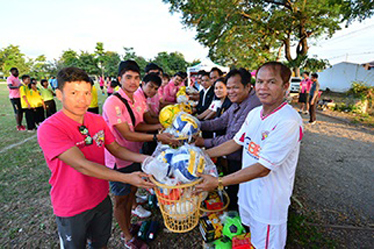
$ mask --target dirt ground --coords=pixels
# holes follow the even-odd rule
[[[311,125],[306,122],[308,117],[304,116],[305,135],[303,139],[298,168],[297,167],[294,195],[303,205],[303,212],[314,215],[319,227],[327,227],[326,235],[337,241],[340,248],[374,248],[374,164],[374,129],[366,128],[359,125],[352,125],[345,122],[341,122],[326,116],[317,115],[317,124]]]

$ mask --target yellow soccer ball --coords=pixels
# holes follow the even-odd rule
[[[181,102],[183,103],[179,103],[178,105],[181,110],[181,111],[185,112],[189,114],[192,114],[193,110],[192,104],[191,106],[188,102]]]
[[[170,127],[173,121],[175,115],[179,113],[181,111],[179,107],[175,105],[167,105],[169,106],[165,106],[160,112],[159,117],[159,121],[162,126],[166,128]]]

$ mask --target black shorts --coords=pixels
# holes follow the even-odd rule
[[[300,93],[299,96],[299,101],[297,102],[302,103],[307,103],[308,97],[308,93]]]
[[[129,194],[130,194],[132,185],[120,182],[115,182],[111,181],[109,182],[111,191],[115,196],[125,196]],[[116,169],[116,164],[115,167],[114,171],[115,170],[122,173],[129,173],[141,171],[141,165],[138,163],[134,163],[130,165],[120,169]]]
[[[101,203],[92,209],[86,211],[72,217],[56,217],[57,226],[60,239],[60,248],[86,248],[87,240],[88,239],[89,248],[101,248],[107,245],[109,239],[111,234],[112,214],[112,204],[108,195]]]
[[[23,113],[21,105],[21,101],[20,98],[11,98],[10,100],[14,110],[14,113],[17,114],[20,112],[21,113]]]

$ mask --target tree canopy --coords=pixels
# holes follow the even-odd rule
[[[334,0],[254,0],[250,1],[226,0],[217,1],[203,0],[196,1],[180,0],[162,0],[170,5],[170,12],[182,12],[182,23],[189,27],[194,27],[197,31],[196,39],[205,46],[209,48],[209,57],[216,61],[229,66],[244,67],[253,69],[268,60],[278,59],[282,48],[285,59],[296,70],[304,63],[308,56],[308,39],[319,37],[323,35],[332,36],[342,22],[358,18],[365,18],[371,15],[372,5],[369,0],[366,6],[367,10],[361,13],[362,9],[358,1]],[[290,53],[293,48],[295,53]]]

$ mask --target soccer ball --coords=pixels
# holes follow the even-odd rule
[[[226,236],[231,239],[237,235],[238,235],[242,234],[246,232],[241,222],[241,220],[238,214],[237,214],[233,217],[227,217],[227,219],[224,225],[223,231],[223,235]]]
[[[203,156],[199,152],[192,149],[181,149],[180,151],[176,152],[173,156],[171,160],[171,165],[174,171],[174,176],[178,179],[183,183],[189,183],[194,181],[198,179],[197,173],[202,173],[204,169],[205,164],[205,160]]]
[[[192,106],[187,102],[183,102],[179,104],[178,105],[181,111],[185,112],[189,114],[192,114]]]
[[[159,120],[161,125],[166,128],[170,127],[173,121],[175,115],[179,113],[181,111],[178,106],[172,105],[167,105],[169,106],[165,106],[160,112],[159,116]]]
[[[175,151],[176,150],[174,150],[170,148],[163,148],[160,153],[156,158],[158,160],[168,164],[167,177],[170,177],[172,173],[171,160]]]
[[[181,113],[180,115],[176,117],[172,123],[172,126],[176,132],[177,137],[182,137],[186,138],[196,134],[199,132],[200,128],[200,124],[198,120],[191,115],[186,113]]]

